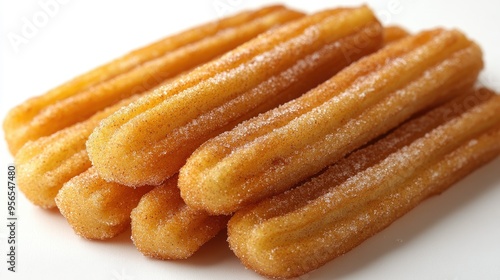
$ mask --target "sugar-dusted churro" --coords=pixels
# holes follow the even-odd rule
[[[151,89],[165,80],[197,65],[208,61],[218,56],[265,31],[275,26],[301,17],[303,14],[285,8],[281,6],[273,6],[250,12],[244,12],[234,16],[200,26],[167,38],[131,53],[76,78],[40,96],[31,99],[11,110],[4,121],[5,134],[11,154],[15,154],[27,141],[51,134],[63,128],[84,120],[101,110],[129,96]]]
[[[315,177],[289,191],[266,200],[237,212],[230,221],[228,227],[229,242],[232,249],[245,265],[266,276],[285,278],[298,276],[317,268],[332,259],[347,252],[386,227],[430,196],[441,193],[454,183],[500,154],[500,97],[484,88],[456,99],[420,117],[411,120],[380,140],[351,154]]]
[[[160,259],[184,259],[189,257],[195,252],[205,243],[212,238],[221,230],[226,226],[229,216],[209,216],[205,211],[195,210],[187,206],[180,196],[179,190],[177,186],[177,176],[174,176],[142,197],[137,207],[133,210],[131,215],[132,223],[132,238],[135,245],[144,255]]]
[[[114,183],[105,181],[98,176],[93,167],[92,167],[65,183],[56,196],[55,200],[61,213],[67,220],[77,234],[88,239],[107,239],[113,237],[122,232],[130,226],[130,213],[145,193],[153,188],[149,186],[135,189]]]
[[[296,97],[323,81],[356,59],[377,49],[382,43],[382,28],[370,10],[364,6],[360,8],[330,10],[311,15],[270,31],[226,54],[220,58],[196,69],[177,83],[170,83],[105,119],[89,138],[87,149],[93,164],[104,179],[132,186],[160,183],[177,172],[191,152],[206,140],[261,112],[265,111]]]
[[[244,206],[285,190],[315,174],[357,148],[401,123],[415,113],[451,97],[457,89],[469,87],[474,83],[480,70],[483,66],[481,49],[458,31],[437,29],[405,38],[388,45],[383,49],[350,65],[326,82],[298,98],[239,125],[232,130],[209,140],[194,152],[180,172],[179,185],[183,199],[192,207],[206,210],[214,214],[230,213]]]

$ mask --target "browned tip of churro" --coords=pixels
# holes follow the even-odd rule
[[[161,88],[134,103],[125,110],[121,110],[104,120],[89,138],[87,149],[94,165],[103,178],[133,186],[160,183],[177,172],[192,152],[203,142],[240,122],[294,98],[314,87],[350,63],[375,50],[382,44],[382,28],[370,9],[364,6],[360,8],[329,10],[305,17],[267,32],[219,58],[196,69],[177,82]]]
[[[78,77],[40,96],[32,98],[12,109],[8,114],[3,125],[7,142],[11,153],[15,154],[27,141],[51,134],[63,128],[86,119],[96,112],[101,110],[129,96],[151,89],[165,80],[197,65],[209,61],[218,56],[265,31],[275,26],[303,16],[300,12],[293,11],[281,6],[273,6],[254,11],[245,12],[200,26],[166,38],[158,42],[137,50]]]
[[[113,237],[122,232],[130,225],[130,213],[137,204],[142,196],[153,187],[146,186],[136,189],[105,181],[98,176],[93,167],[66,182],[55,198],[56,203],[61,213],[67,220],[77,234],[88,239],[105,239]]]
[[[410,35],[410,33],[403,28],[399,26],[393,25],[389,26],[384,27],[384,45],[386,45],[397,41]]]
[[[451,98],[458,89],[469,87],[474,83],[483,64],[481,49],[457,30],[436,29],[405,38],[388,45],[383,49],[352,64],[324,83],[300,97],[239,125],[232,130],[210,139],[192,154],[179,173],[179,185],[183,199],[192,207],[205,210],[213,214],[230,213],[244,206],[285,190],[315,174],[357,148],[398,125],[415,113]]]
[[[289,191],[266,200],[237,212],[228,224],[228,238],[231,248],[246,266],[265,276],[287,278],[302,275],[345,253],[386,227],[430,196],[440,193],[471,172],[500,154],[500,97],[485,88],[462,96],[420,117],[411,120],[376,142],[351,154],[315,177]]]
[[[225,227],[229,217],[227,216],[209,216],[206,212],[193,209],[184,204],[177,187],[177,175],[146,194],[141,199],[137,207],[133,210],[131,215],[132,223],[132,239],[135,245],[144,255],[159,259],[184,259],[189,257],[199,249],[204,244],[211,239],[221,230]]]

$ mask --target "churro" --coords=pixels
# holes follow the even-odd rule
[[[454,183],[497,156],[500,152],[500,97],[484,88],[452,101],[404,124],[377,142],[351,154],[315,177],[291,190],[239,211],[231,219],[228,226],[229,243],[232,249],[245,265],[266,276],[284,278],[299,276],[319,267],[334,258],[347,252],[386,227],[430,196],[441,193]]]
[[[327,10],[298,20],[263,34],[212,62],[193,70],[189,75],[175,83],[170,83],[105,119],[89,138],[86,149],[101,178],[131,186],[156,185],[176,173],[193,151],[206,140],[233,127],[240,122],[296,97],[325,80],[353,61],[377,49],[382,43],[382,28],[371,11],[365,6],[360,8]]]
[[[174,176],[142,197],[137,207],[133,210],[131,215],[132,223],[132,239],[135,245],[144,255],[160,259],[184,259],[189,257],[195,252],[205,243],[212,238],[221,230],[226,226],[229,216],[209,216],[205,211],[195,210],[187,206],[180,196],[179,190],[177,186],[177,176]]]
[[[51,134],[61,129],[86,119],[95,113],[129,96],[151,89],[163,81],[197,65],[211,60],[230,50],[244,42],[275,26],[302,17],[302,13],[289,10],[281,6],[273,6],[250,12],[244,12],[228,18],[206,24],[172,36],[133,52],[74,79],[40,96],[28,100],[10,111],[4,122],[5,135],[11,153],[15,154],[27,141]]]
[[[55,200],[60,211],[77,234],[88,239],[107,239],[113,237],[122,232],[130,226],[130,213],[145,193],[153,188],[149,186],[135,189],[114,183],[105,181],[98,176],[93,167],[92,167],[65,183],[56,196]]]
[[[415,113],[451,98],[459,89],[471,87],[483,65],[481,49],[457,30],[436,29],[405,38],[388,45],[376,53],[361,59],[347,67],[325,83],[296,99],[239,125],[232,130],[210,139],[194,152],[180,172],[179,183],[182,197],[188,205],[198,209],[203,209],[213,214],[226,214],[267,197],[284,191],[313,175],[369,141],[395,127]]]

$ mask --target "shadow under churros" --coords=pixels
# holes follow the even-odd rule
[[[500,182],[497,173],[500,168],[500,158],[497,159],[477,170],[440,195],[429,199],[410,212],[418,211],[418,215],[405,215],[381,232],[344,255],[336,259],[315,271],[308,274],[306,278],[323,279],[336,279],[349,276],[360,270],[372,264],[386,254],[388,254],[406,245],[423,234],[444,219],[461,208],[488,193],[489,190],[499,186]]]

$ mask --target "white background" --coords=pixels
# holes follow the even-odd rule
[[[167,35],[197,24],[218,18],[222,14],[263,5],[267,1],[232,0],[183,1],[96,1],[66,0],[38,31],[22,45],[15,46],[9,42],[9,34],[20,34],[25,19],[33,22],[33,16],[43,11],[38,0],[9,1],[1,0],[1,28],[0,117],[2,121],[7,110],[29,97],[41,94],[75,76],[136,48],[150,43]],[[473,174],[440,196],[428,200],[385,230],[345,255],[299,279],[500,279],[500,159]],[[152,260],[142,256],[131,243],[128,232],[107,242],[95,242],[84,240],[75,235],[59,212],[39,209],[28,202],[22,194],[18,192],[17,273],[7,271],[6,183],[0,190],[0,279],[113,279],[117,280],[150,279],[261,279],[258,275],[244,268],[228,248],[223,233],[210,242],[189,260],[168,262]],[[482,45],[485,54],[486,67],[481,77],[481,83],[500,91],[500,66],[499,1],[482,0],[468,1],[441,1],[382,0],[367,2],[380,16],[383,23],[400,24],[412,32],[437,26],[458,27]],[[323,8],[359,4],[363,1],[285,1],[287,5],[310,12]],[[0,141],[0,172],[2,181],[6,182],[7,167],[12,160],[4,142]]]

